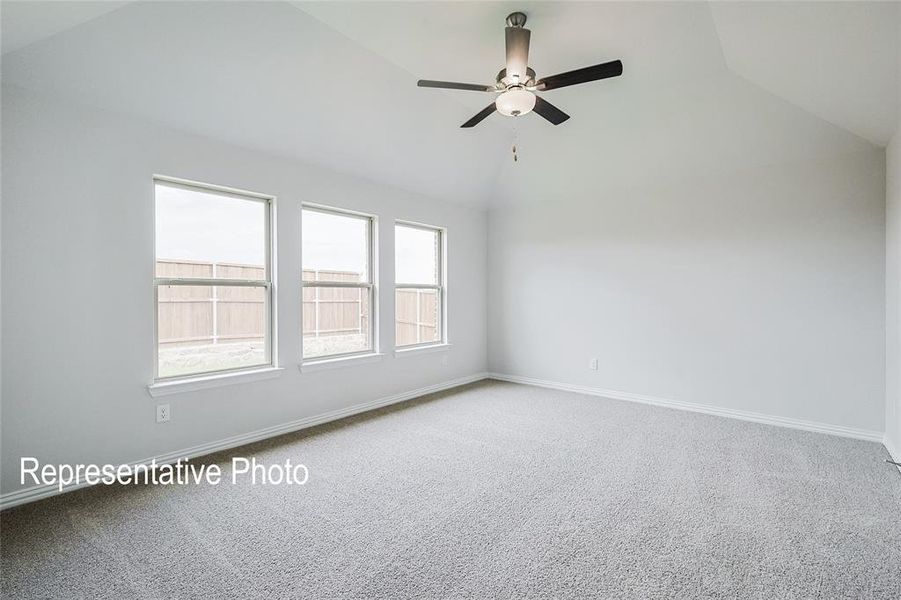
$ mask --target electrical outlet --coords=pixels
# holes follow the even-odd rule
[[[444,354],[441,359],[441,364],[444,366],[448,366],[449,362],[449,360],[447,354]]]
[[[157,423],[169,422],[171,413],[169,404],[160,404],[156,406],[156,419]]]
[[[598,358],[592,358],[590,359],[589,368],[591,370],[598,370],[599,363],[598,362]]]

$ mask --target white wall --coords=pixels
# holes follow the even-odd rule
[[[898,101],[896,130],[886,150],[886,338],[886,383],[885,442],[896,461],[901,461],[901,7],[898,7],[898,30],[897,67],[898,71]]]
[[[901,130],[894,135],[886,151],[886,341],[886,441],[897,460],[901,458]]]
[[[648,184],[615,190],[589,189],[580,178],[567,191],[538,197],[524,193],[512,203],[492,209],[489,219],[489,369],[500,373],[881,432],[884,424],[884,154],[875,149],[813,162],[796,162],[683,180],[656,187]],[[590,357],[599,357],[599,370],[588,370]]]
[[[17,490],[19,457],[32,454],[43,462],[128,462],[166,453],[481,372],[486,366],[486,217],[483,211],[441,202],[372,183],[161,128],[129,118],[34,96],[14,88],[4,88],[2,135],[2,479],[0,489],[5,494]],[[153,375],[153,273],[152,174],[162,174],[257,191],[278,196],[278,352],[285,372],[276,379],[170,396],[172,422],[155,424],[155,404],[145,389]],[[336,370],[300,374],[297,368],[300,352],[300,202],[309,201],[372,213],[379,218],[380,288],[380,343],[389,352],[381,362]],[[404,358],[393,357],[393,221],[396,217],[448,227],[449,352]]]

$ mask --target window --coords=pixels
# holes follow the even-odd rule
[[[373,332],[374,296],[372,276],[372,243],[373,217],[306,205],[302,209],[303,360],[368,353],[373,351]]]
[[[156,380],[273,365],[272,302],[273,295],[270,242],[272,197],[159,178],[155,181],[155,228]]]
[[[444,341],[443,321],[442,316],[444,302],[443,271],[443,231],[437,228],[398,222],[395,227],[395,338],[397,347],[433,344]]]

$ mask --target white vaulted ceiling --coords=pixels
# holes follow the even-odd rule
[[[0,47],[5,54],[46,38],[113,11],[129,3],[125,1],[103,0],[64,2],[13,1],[0,3]]]
[[[507,131],[497,122],[463,136],[448,121],[465,121],[471,111],[447,96],[426,102],[416,93],[416,77],[365,49],[291,4],[280,2],[136,2],[2,57],[4,82],[138,117],[259,151],[321,165],[388,184],[459,201],[481,202],[494,183],[499,165],[507,153]]]
[[[309,162],[444,199],[481,205],[527,190],[553,195],[573,184],[616,186],[851,152],[885,144],[897,125],[899,3],[751,3],[361,2],[131,2],[91,18],[97,3],[65,3],[85,7],[61,9],[56,2],[2,3],[4,50],[2,76],[6,83],[129,114],[227,142]],[[533,114],[514,120],[495,114],[474,129],[462,130],[459,125],[493,100],[489,94],[416,88],[419,77],[489,84],[503,64],[503,18],[515,9],[527,12],[532,33],[531,66],[543,76],[620,57],[626,66],[623,77],[549,92],[544,96],[573,117],[557,128]],[[514,165],[510,159],[510,143],[516,139],[522,160]]]
[[[898,72],[899,2],[719,2],[710,4],[728,66],[738,74],[806,110],[880,145],[886,145],[896,126],[898,99]]]

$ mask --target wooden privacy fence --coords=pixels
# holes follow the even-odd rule
[[[395,342],[397,346],[438,341],[440,336],[438,326],[438,315],[439,305],[437,291],[429,289],[397,289],[395,295],[396,314],[395,329]]]
[[[159,343],[164,346],[212,344],[241,341],[262,343],[266,326],[266,289],[240,286],[159,286]],[[316,337],[360,334],[368,331],[371,311],[367,290],[358,288],[307,287],[303,289],[303,337]],[[396,345],[405,345],[435,341],[439,338],[438,317],[439,303],[435,290],[397,289],[396,294]],[[259,280],[264,278],[264,269],[260,266],[229,263],[215,263],[194,261],[158,260],[156,276],[171,278],[196,277]],[[360,274],[351,272],[303,270],[304,280],[354,282],[360,281]]]
[[[304,337],[317,337],[333,335],[359,334],[368,331],[370,310],[368,290],[360,288],[352,288],[304,287],[303,292],[303,327]],[[303,281],[336,282],[360,282],[361,273],[326,270],[303,270]]]
[[[160,345],[186,345],[241,341],[263,342],[266,325],[266,289],[259,287],[233,286],[205,286],[159,286],[158,291],[158,332]],[[157,277],[182,278],[190,277],[259,280],[264,278],[264,269],[259,266],[239,264],[158,260],[157,265]]]

